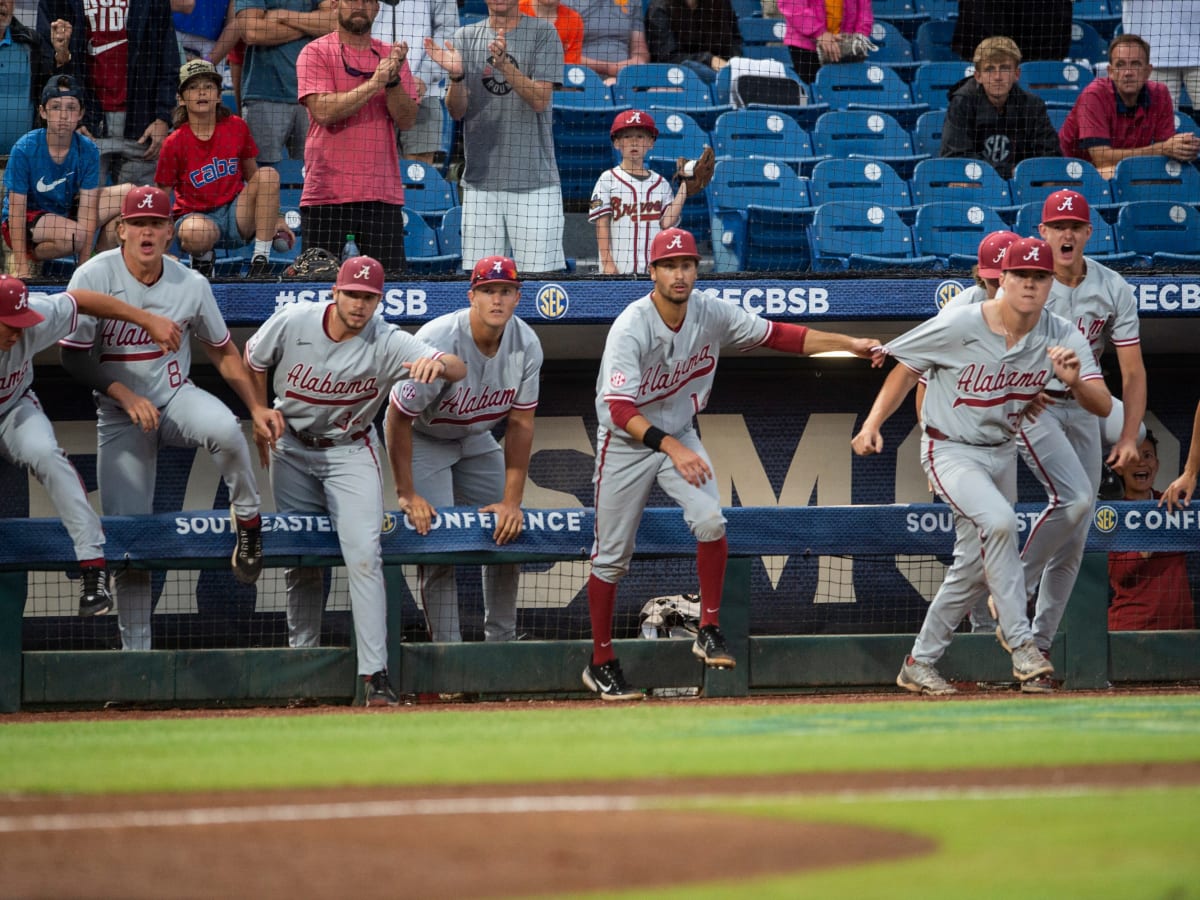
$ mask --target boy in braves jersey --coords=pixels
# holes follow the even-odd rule
[[[936,316],[889,343],[882,349],[900,362],[889,374],[851,447],[860,456],[883,451],[881,428],[923,374],[928,382],[923,411],[922,465],[932,485],[954,510],[956,533],[955,558],[927,614],[923,627],[896,680],[905,690],[937,696],[956,692],[935,668],[977,592],[978,556],[997,608],[1000,631],[1011,650],[1013,674],[1022,683],[1054,671],[1038,649],[1026,612],[1026,597],[1017,544],[1018,525],[1014,507],[1016,436],[1022,420],[1042,403],[1045,387],[1055,380],[1069,387],[1090,415],[1108,415],[1112,399],[1086,343],[1069,322],[1044,312],[1054,271],[1051,248],[1038,238],[1025,238],[1010,244],[1004,258],[999,297]]]
[[[163,141],[154,178],[161,189],[174,192],[173,214],[181,249],[192,256],[192,267],[206,276],[212,275],[215,246],[234,250],[253,238],[254,245],[249,274],[253,278],[267,274],[272,240],[294,241],[294,237],[279,217],[279,177],[275,168],[257,166],[258,149],[245,122],[221,103],[222,79],[211,62],[194,59],[184,64],[179,70],[179,92],[182,102],[174,114],[175,130]]]
[[[235,545],[231,560],[234,576],[244,583],[256,582],[262,566],[260,499],[248,447],[237,418],[223,402],[190,382],[191,335],[201,340],[213,365],[250,411],[257,429],[266,432],[272,425],[270,409],[257,401],[252,384],[207,281],[164,254],[173,237],[167,194],[153,186],[136,187],[125,196],[117,235],[123,246],[100,254],[75,270],[68,289],[87,288],[122,298],[140,308],[167,316],[180,324],[186,337],[176,352],[159,352],[145,331],[105,318],[82,317],[76,329],[61,340],[63,366],[79,381],[94,389],[98,412],[98,481],[104,515],[144,515],[152,512],[159,446],[206,447],[229,490]],[[150,650],[152,601],[150,571],[127,569],[116,576],[119,600],[118,619],[124,650]]]
[[[347,570],[357,644],[358,664],[367,706],[396,705],[398,701],[387,677],[386,606],[380,539],[384,511],[378,440],[372,423],[390,384],[405,377],[423,385],[437,380],[460,381],[467,373],[463,362],[386,323],[377,313],[384,287],[384,269],[377,260],[359,255],[342,263],[330,302],[290,304],[273,314],[246,343],[245,359],[253,378],[258,403],[266,403],[267,370],[274,366],[273,429],[256,432],[262,462],[268,466],[278,511],[329,513]],[[310,648],[319,644],[324,589],[320,568],[287,569],[289,646]]]
[[[1021,427],[1019,450],[1029,468],[1047,490],[1048,504],[1032,527],[1022,553],[1027,597],[1038,592],[1033,631],[1039,649],[1048,654],[1078,575],[1102,474],[1102,461],[1120,473],[1140,460],[1140,437],[1147,399],[1146,373],[1141,352],[1137,306],[1127,281],[1119,274],[1082,254],[1092,231],[1088,203],[1080,193],[1062,189],[1051,194],[1044,202],[1040,232],[1053,252],[1054,276],[1046,309],[1074,323],[1098,361],[1110,339],[1114,345],[1121,374],[1124,417],[1119,434],[1106,460],[1102,456],[1101,423],[1082,406],[1068,386],[1052,381],[1045,390],[1052,403],[1045,413]],[[1039,683],[1046,691],[1054,688],[1048,680]]]
[[[654,283],[651,293],[631,303],[615,320],[607,337],[597,382],[596,408],[598,419],[595,483],[595,538],[587,593],[593,634],[593,655],[582,676],[585,685],[606,700],[638,700],[644,695],[628,686],[612,646],[613,618],[618,582],[627,573],[642,512],[656,481],[682,508],[685,520],[697,541],[697,562],[701,599],[701,621],[693,652],[709,666],[730,669],[735,663],[718,625],[727,555],[724,519],[710,461],[692,422],[708,403],[721,346],[730,344],[744,351],[762,346],[797,355],[839,350],[869,359],[878,342],[765,320],[731,304],[694,290],[699,257],[692,234],[676,227],[660,233],[651,244],[650,273]]]
[[[39,294],[31,296],[23,282],[8,275],[0,275],[0,457],[30,470],[47,491],[71,537],[82,572],[79,611],[82,616],[101,615],[113,607],[103,550],[105,540],[100,521],[89,503],[82,481],[56,440],[52,427],[32,389],[34,356],[75,329],[78,312],[125,321],[140,327],[163,352],[172,352],[180,346],[181,330],[172,320],[128,305],[113,297],[86,290],[51,295]]]
[[[595,225],[601,274],[641,274],[647,270],[650,246],[655,236],[662,230],[677,225],[687,195],[687,181],[681,181],[678,194],[674,195],[669,181],[646,166],[644,159],[659,135],[655,121],[648,113],[638,110],[626,110],[615,117],[610,130],[611,141],[622,158],[619,165],[601,174],[592,192],[588,219]]]
[[[475,265],[468,294],[469,308],[436,318],[417,331],[416,337],[465,360],[468,377],[456,384],[423,386],[410,381],[399,382],[392,388],[386,428],[388,450],[400,507],[420,535],[428,534],[436,505],[479,504],[480,512],[495,516],[494,539],[500,545],[518,538],[524,525],[521,504],[529,466],[543,352],[533,329],[514,315],[521,293],[515,261],[505,257],[485,257]],[[461,641],[454,565],[423,565],[418,567],[420,596],[433,641]],[[487,641],[513,640],[516,636],[516,607],[520,565],[488,565],[483,571],[484,630]],[[501,420],[506,422],[503,450],[490,432]]]

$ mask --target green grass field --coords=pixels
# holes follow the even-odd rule
[[[747,705],[676,702],[629,706],[528,704],[410,710],[397,714],[329,710],[306,715],[28,722],[0,726],[0,791],[25,794],[96,793],[354,785],[488,784],[551,781],[588,782],[637,777],[983,768],[1115,763],[1200,761],[1200,695],[1136,695],[1132,696],[987,699],[937,703],[916,701]],[[703,890],[687,887],[686,896],[843,897],[1025,897],[1200,898],[1200,785],[1173,789],[1107,787],[835,794],[704,801],[737,814],[874,825],[932,837],[940,846],[933,856]],[[686,866],[686,848],[676,848],[677,865]]]

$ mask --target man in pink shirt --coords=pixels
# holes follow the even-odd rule
[[[1088,160],[1107,178],[1111,178],[1119,161],[1130,156],[1166,156],[1182,162],[1192,162],[1200,151],[1200,139],[1189,133],[1176,134],[1171,96],[1165,84],[1150,80],[1150,46],[1138,35],[1126,34],[1114,39],[1109,49],[1108,77],[1096,79],[1082,91],[1059,133],[1062,155]]]
[[[396,146],[396,129],[411,128],[417,115],[416,85],[406,61],[407,43],[389,45],[371,37],[371,27],[379,11],[379,0],[333,0],[338,22],[336,30],[307,44],[298,58],[298,98],[309,110],[311,122],[306,139],[304,187],[301,198],[304,245],[338,253],[349,234],[353,234],[362,253],[378,259],[389,273],[403,272],[405,265],[403,242],[403,191]]]

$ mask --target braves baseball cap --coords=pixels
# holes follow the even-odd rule
[[[1086,199],[1078,192],[1067,189],[1061,189],[1049,195],[1043,205],[1042,218],[1043,223],[1059,221],[1077,221],[1090,224],[1090,208]]]
[[[999,278],[1001,273],[1001,264],[1010,245],[1019,239],[1019,235],[1011,231],[1002,230],[990,233],[982,240],[978,248],[978,273],[981,278],[990,279]]]
[[[472,287],[485,283],[506,283],[519,285],[520,281],[514,260],[503,256],[489,256],[479,260],[474,267],[470,283]]]
[[[690,232],[680,228],[670,228],[659,233],[652,242],[650,253],[650,263],[654,264],[665,259],[679,257],[690,257],[698,261],[700,257],[696,247],[694,238]]]
[[[1001,267],[1003,271],[1022,270],[1039,270],[1049,272],[1054,272],[1053,254],[1049,244],[1039,238],[1029,237],[1018,239],[1007,247]]]
[[[122,202],[121,215],[123,219],[146,218],[155,218],[170,219],[170,202],[167,194],[159,188],[147,185],[136,187],[128,192]]]
[[[4,273],[0,278],[0,322],[14,328],[27,328],[38,324],[45,320],[43,316],[28,306],[28,288],[22,280]]]
[[[83,90],[73,77],[59,74],[50,77],[43,88],[40,99],[40,103],[43,107],[48,101],[56,97],[74,97],[82,106],[84,102]]]
[[[223,80],[213,64],[207,60],[195,59],[184,63],[179,70],[179,91],[182,92],[191,80],[198,77],[207,77],[216,84],[218,88],[222,87]]]
[[[368,256],[355,256],[347,259],[340,267],[334,289],[339,290],[366,292],[382,295],[384,286],[384,271],[380,262]]]
[[[639,128],[649,131],[656,140],[659,132],[651,115],[640,110],[630,109],[620,113],[615,117],[610,130],[610,138],[614,138],[618,132],[630,128]]]

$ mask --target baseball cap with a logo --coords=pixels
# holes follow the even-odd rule
[[[477,262],[473,270],[470,283],[472,287],[485,283],[506,283],[519,285],[520,281],[515,263],[512,259],[502,256],[489,256],[481,259]]]
[[[690,232],[680,228],[670,228],[659,233],[652,242],[650,253],[650,263],[654,264],[665,259],[679,257],[690,257],[698,261],[699,257],[694,238]]]
[[[152,186],[138,186],[128,192],[122,202],[121,214],[123,219],[150,218],[170,219],[170,202],[167,194],[159,188]]]
[[[196,59],[187,62],[180,67],[179,74],[178,90],[182,92],[191,80],[198,77],[205,77],[216,84],[219,90],[223,85],[222,78],[212,63],[206,60]]]
[[[978,273],[981,278],[990,279],[999,279],[1002,269],[1001,264],[1010,245],[1019,239],[1019,235],[1011,231],[1003,230],[990,233],[981,242],[978,248]]]
[[[1001,267],[1003,271],[1022,270],[1039,270],[1049,272],[1054,272],[1053,254],[1049,244],[1039,238],[1030,237],[1017,240],[1010,244],[1005,253]]]
[[[1062,189],[1050,194],[1044,203],[1041,220],[1045,223],[1060,221],[1077,221],[1090,224],[1090,208],[1088,202],[1080,193],[1067,189]]]
[[[610,130],[610,138],[615,138],[620,131],[631,128],[640,128],[646,130],[656,139],[660,135],[654,120],[647,112],[631,109],[620,113],[615,117]]]
[[[44,320],[43,316],[28,306],[28,289],[23,281],[4,273],[0,278],[0,322],[13,328],[27,328],[38,324]]]
[[[367,256],[355,256],[347,259],[341,266],[333,290],[365,292],[382,295],[384,291],[384,273],[382,265],[376,260]]]

